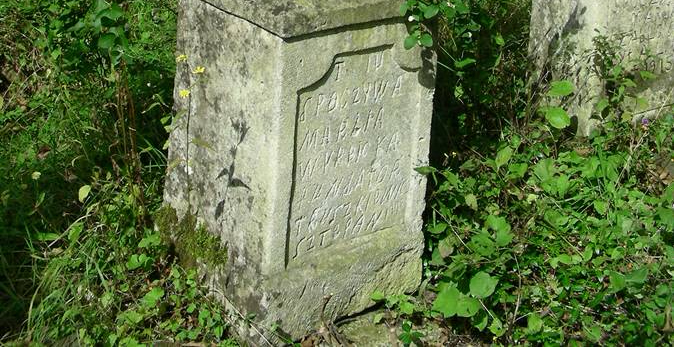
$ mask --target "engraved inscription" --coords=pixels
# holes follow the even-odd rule
[[[670,0],[615,0],[608,19],[608,31],[617,35],[620,40],[620,46],[627,50],[626,59],[631,60],[645,60],[647,69],[658,74],[674,72],[674,14],[674,3]]]
[[[299,93],[295,143],[294,183],[288,237],[288,262],[292,263],[304,255],[316,252],[347,240],[391,228],[403,229],[408,187],[412,173],[410,129],[415,118],[416,101],[405,98],[403,94],[413,95],[417,90],[413,75],[400,69],[392,59],[390,49],[386,48],[378,51],[346,56],[338,56],[326,77],[315,86]]]

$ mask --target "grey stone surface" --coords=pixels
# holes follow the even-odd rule
[[[339,0],[335,1],[319,0],[207,0],[205,1],[224,11],[246,20],[284,38],[294,37],[354,24],[369,23],[385,19],[393,18],[399,15],[398,10],[400,6],[400,0]]]
[[[642,82],[634,92],[649,102],[637,112],[654,112],[663,105],[674,101],[674,1],[664,0],[534,0],[532,10],[530,51],[537,73],[534,77],[551,80],[571,79],[576,84],[578,91],[570,107],[571,114],[577,116],[579,121],[579,133],[586,135],[596,122],[590,119],[592,115],[594,106],[605,90],[595,71],[593,60],[593,39],[598,35],[604,36],[619,47],[618,52],[625,68],[631,69],[641,62],[645,62],[646,68],[658,76],[655,80],[636,82]]]
[[[176,81],[176,107],[179,112],[170,140],[169,162],[164,201],[181,215],[197,215],[200,224],[220,238],[229,251],[227,264],[201,264],[201,272],[212,291],[243,315],[256,314],[250,340],[260,331],[271,339],[270,326],[275,325],[296,339],[319,327],[324,296],[333,295],[325,307],[325,321],[359,312],[373,304],[368,296],[376,290],[391,294],[414,291],[420,281],[423,244],[421,213],[424,207],[425,178],[413,170],[427,163],[435,69],[434,56],[430,51],[406,50],[401,45],[407,31],[402,20],[359,25],[288,40],[199,0],[183,0],[180,6],[178,52],[187,55],[187,62],[179,63]],[[193,73],[198,65],[205,67],[203,74]],[[181,97],[180,90],[190,90],[190,97]]]

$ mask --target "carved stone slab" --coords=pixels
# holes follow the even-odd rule
[[[260,334],[272,339],[272,326],[296,339],[320,327],[320,323],[362,311],[373,304],[369,296],[376,290],[392,294],[414,291],[421,281],[422,216],[426,179],[413,169],[427,164],[435,69],[434,54],[424,50],[405,51],[401,44],[407,32],[402,18],[363,18],[346,15],[341,26],[329,12],[339,2],[316,2],[296,1],[292,10],[327,13],[332,29],[308,34],[304,28],[292,37],[282,37],[251,19],[232,14],[201,0],[182,0],[180,8],[178,54],[185,54],[188,60],[178,63],[175,98],[178,115],[170,140],[169,163],[164,202],[176,210],[179,218],[193,214],[207,231],[219,237],[229,253],[226,264],[209,264],[199,260],[201,273],[215,294],[244,316],[255,314],[253,329],[246,332],[253,341]],[[398,2],[391,0],[384,5],[397,7]],[[264,18],[267,5],[259,4]],[[346,10],[340,4],[337,14]]]
[[[541,77],[551,80],[571,79],[578,86],[578,92],[570,108],[571,114],[578,117],[580,134],[587,134],[595,121],[590,120],[594,106],[605,91],[605,87],[597,76],[593,57],[594,48],[593,39],[599,35],[605,36],[609,42],[617,46],[621,62],[626,69],[631,69],[640,63],[658,76],[655,80],[640,81],[636,94],[648,102],[636,111],[643,115],[655,113],[664,105],[670,105],[674,99],[674,0],[534,0],[532,11],[530,52],[537,71],[536,78]]]

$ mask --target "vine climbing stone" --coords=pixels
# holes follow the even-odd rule
[[[427,164],[431,115],[435,76],[435,55],[423,49],[404,50],[403,41],[407,34],[404,18],[398,17],[399,0],[291,0],[275,1],[213,0],[182,0],[180,6],[175,118],[170,139],[169,164],[165,190],[165,208],[173,210],[174,220],[167,224],[179,224],[179,220],[196,217],[197,225],[221,242],[215,249],[227,250],[226,260],[214,263],[191,250],[204,281],[231,311],[244,318],[254,317],[252,325],[238,324],[239,333],[251,341],[270,340],[281,334],[296,339],[338,318],[360,312],[373,304],[369,297],[375,290],[394,295],[415,290],[420,283],[423,242],[421,214],[424,208],[425,177],[414,170]],[[168,231],[178,247],[199,242],[181,242],[180,238],[192,234]]]
[[[578,89],[568,106],[571,115],[578,118],[578,130],[581,135],[587,135],[600,118],[595,107],[606,94],[609,87],[602,81],[598,56],[595,41],[599,37],[604,37],[609,45],[614,46],[618,59],[614,60],[615,65],[619,65],[626,71],[634,71],[633,81],[637,86],[626,85],[633,98],[627,101],[635,105],[635,116],[651,116],[658,113],[663,106],[669,107],[674,101],[674,15],[674,0],[534,0],[532,9],[530,53],[537,72],[533,78],[540,80],[572,80]],[[654,79],[648,74],[642,75],[639,71],[647,71],[654,74]]]

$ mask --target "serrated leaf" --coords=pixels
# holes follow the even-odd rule
[[[445,318],[449,318],[456,315],[457,309],[457,305],[461,294],[457,288],[452,286],[447,286],[439,293],[434,302],[432,308],[433,310],[442,314]]]
[[[551,83],[551,87],[547,94],[552,97],[562,97],[567,96],[573,93],[575,89],[574,84],[566,79],[561,81],[556,81]]]
[[[498,283],[498,279],[491,277],[488,273],[484,272],[479,272],[471,278],[469,286],[470,288],[470,293],[473,297],[483,299],[481,298],[486,298],[493,294],[495,290]]]
[[[466,205],[470,207],[471,209],[476,210],[478,209],[478,204],[477,197],[473,194],[469,194],[464,197],[464,198]]]
[[[81,187],[78,192],[78,200],[82,203],[84,203],[85,200],[88,196],[91,190],[91,186],[89,185],[85,185]]]
[[[563,129],[569,126],[571,122],[570,117],[564,109],[560,107],[547,107],[542,109],[546,119],[552,127],[559,129]]]
[[[527,333],[529,334],[533,334],[537,333],[541,331],[544,323],[540,316],[536,313],[532,313],[528,316],[527,325]]]

